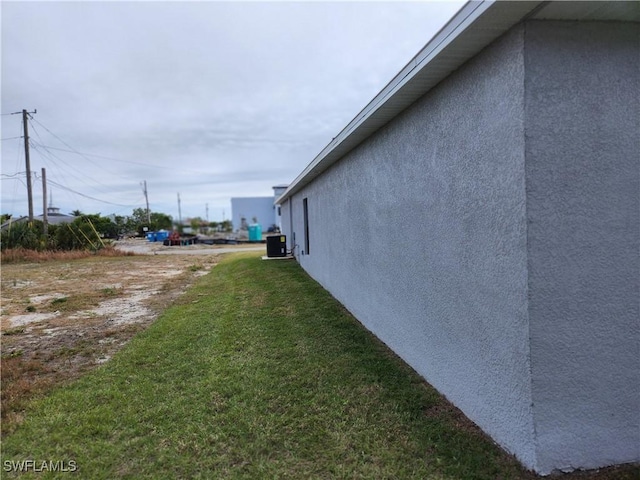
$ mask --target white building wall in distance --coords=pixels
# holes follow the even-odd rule
[[[275,222],[275,216],[274,197],[238,197],[231,198],[232,222],[234,231],[240,230],[242,216],[246,219],[247,225],[254,223],[253,220],[255,218],[265,233]]]

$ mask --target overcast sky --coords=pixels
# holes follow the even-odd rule
[[[45,167],[53,202],[65,214],[77,209],[87,213],[127,215],[145,204],[141,183],[146,180],[151,210],[178,218],[177,193],[181,194],[182,218],[201,216],[215,222],[230,217],[230,197],[273,195],[272,186],[290,183],[321,150],[398,73],[465,2],[387,2],[1,2],[2,78],[2,213],[27,214],[26,174],[22,131],[21,116],[10,113],[38,109],[29,123],[35,215],[42,213],[41,168]]]

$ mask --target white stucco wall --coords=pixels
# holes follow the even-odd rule
[[[535,463],[529,373],[526,255],[526,219],[524,177],[523,29],[518,28],[497,42],[292,198],[293,222],[300,264],[373,332],[500,443],[530,467]],[[300,255],[304,247],[302,199],[309,197],[311,255]]]
[[[558,22],[529,22],[510,31],[283,204],[283,227],[301,265],[372,331],[506,449],[539,473],[640,461],[640,385],[639,332],[640,264],[639,65],[637,24]],[[310,253],[305,251],[302,199],[309,199]]]
[[[640,461],[640,49],[639,24],[623,23],[530,22],[526,27],[526,117],[526,158],[528,237],[529,313],[531,326],[532,384],[538,470],[546,472],[556,469],[593,468],[602,465]]]

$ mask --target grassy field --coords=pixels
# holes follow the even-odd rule
[[[118,251],[108,252],[104,249],[97,255],[84,252],[2,252],[1,305],[0,329],[1,333],[1,401],[0,420],[3,436],[9,434],[21,421],[25,405],[34,398],[48,394],[53,387],[68,383],[105,362],[135,335],[145,329],[199,277],[211,269],[217,260],[218,255],[128,255]],[[15,262],[5,263],[7,253]]]
[[[3,470],[12,461],[33,460],[38,467],[74,470],[77,477],[93,479],[222,478],[377,478],[480,479],[536,478],[503,452],[392,353],[368,333],[349,314],[292,261],[261,262],[255,253],[229,256],[193,286],[149,328],[138,335],[107,364],[32,404],[25,414],[25,422],[3,441]],[[68,472],[26,474],[37,478],[68,477]],[[634,478],[638,470],[622,469],[613,478]]]

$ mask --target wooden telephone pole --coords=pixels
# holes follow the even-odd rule
[[[28,124],[28,117],[31,113],[36,114],[37,110],[28,113],[26,109],[23,109],[22,112],[23,120],[24,138],[25,152],[26,174],[27,189],[28,201],[28,210],[29,222],[32,223],[34,219],[33,208],[33,202],[32,187],[30,165],[29,147]]]
[[[147,183],[145,179],[143,183],[141,183],[146,202],[146,208],[147,220],[149,228],[151,228],[150,213],[148,196],[147,185]]]

